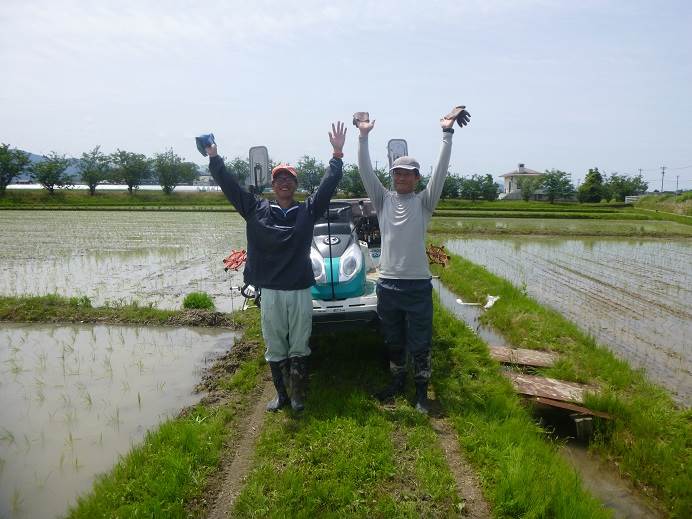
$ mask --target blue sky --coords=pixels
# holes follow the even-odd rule
[[[370,140],[372,158],[384,163],[386,141],[404,137],[425,170],[435,161],[440,139],[438,118],[456,104],[466,104],[473,117],[470,126],[455,134],[451,171],[461,174],[489,173],[495,176],[514,169],[519,161],[536,170],[557,168],[571,173],[575,184],[594,165],[603,171],[636,174],[641,167],[652,188],[660,188],[660,165],[668,166],[663,187],[674,190],[677,174],[680,188],[692,188],[692,2],[560,1],[539,0],[324,2],[313,1],[195,2],[114,1],[110,2],[3,0],[0,4],[0,141],[36,153],[58,152],[76,156],[98,144],[108,153],[118,148],[150,154],[172,148],[185,158],[204,163],[194,148],[194,135],[214,131],[222,154],[246,156],[250,145],[267,145],[273,159],[296,162],[303,153],[326,159],[331,155],[327,135],[331,120],[350,120],[353,111],[367,110],[378,122]],[[355,162],[356,132],[350,125],[345,160]]]

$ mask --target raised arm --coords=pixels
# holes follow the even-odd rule
[[[360,133],[359,137],[358,152],[358,163],[359,173],[366,191],[376,211],[379,211],[382,207],[386,190],[379,180],[373,169],[369,153],[368,135],[374,126],[375,120],[371,121],[358,121],[358,128]]]
[[[256,200],[254,196],[241,188],[239,184],[227,170],[221,157],[218,156],[216,143],[206,148],[207,153],[210,157],[209,170],[216,183],[221,187],[222,191],[241,216],[245,218],[253,211],[256,205]]]
[[[315,220],[321,217],[327,209],[331,198],[336,190],[339,181],[341,180],[343,172],[343,148],[345,141],[346,129],[342,122],[332,123],[332,132],[329,132],[329,137],[333,150],[333,156],[322,180],[318,188],[314,194],[309,197],[307,202]]]
[[[461,117],[460,126],[468,123],[469,114],[464,110],[460,113],[453,113],[439,120],[443,133],[442,144],[435,169],[424,191],[420,194],[424,207],[432,214],[441,196],[450,161],[452,144],[452,138],[454,131],[453,125],[457,117]],[[462,109],[466,107],[458,107]]]

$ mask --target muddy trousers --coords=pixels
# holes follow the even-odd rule
[[[394,379],[405,379],[407,354],[411,357],[415,384],[428,383],[431,375],[431,352],[433,308],[432,303],[432,285],[430,279],[416,280],[380,279],[377,285],[377,311],[380,319],[381,329],[388,352],[390,370]]]
[[[309,356],[311,352],[308,344],[312,329],[312,301],[310,288],[298,290],[276,290],[263,288],[261,303],[261,322],[262,334],[266,344],[265,359],[269,362],[279,362],[291,357]]]
[[[261,317],[262,334],[266,344],[265,358],[269,364],[272,372],[272,378],[277,391],[277,397],[268,404],[267,409],[273,412],[286,405],[289,400],[286,384],[290,389],[290,404],[294,410],[301,411],[304,407],[307,377],[307,358],[310,354],[309,341],[312,329],[312,300],[310,288],[299,290],[275,290],[264,288],[262,292]]]

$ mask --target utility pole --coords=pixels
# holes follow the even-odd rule
[[[665,172],[666,167],[665,166],[661,166],[661,193],[663,193],[663,184]]]
[[[641,168],[638,169],[639,173],[639,177],[642,177],[642,173],[643,169]]]
[[[676,175],[676,194],[678,191],[679,179],[679,175]]]

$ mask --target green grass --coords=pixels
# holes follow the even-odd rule
[[[288,412],[271,415],[259,442],[254,467],[235,506],[235,514],[242,517],[458,517],[463,496],[457,496],[453,479],[428,419],[417,414],[411,405],[412,389],[391,408],[382,408],[370,394],[387,381],[387,365],[381,340],[372,334],[360,333],[321,338],[312,357],[312,373],[306,412],[299,419]],[[433,377],[435,389],[459,435],[459,439],[477,467],[496,517],[609,517],[608,513],[582,489],[579,479],[557,453],[556,445],[535,425],[487,353],[487,347],[462,324],[437,307],[433,358],[435,365]]]
[[[135,191],[131,196],[126,190],[120,191],[101,191],[97,188],[95,196],[90,196],[87,190],[79,190],[69,189],[57,190],[52,196],[45,190],[6,190],[4,194],[0,194],[0,209],[12,209],[111,210],[123,209],[128,210],[157,210],[196,211],[215,210],[230,211],[234,210],[221,191],[191,192],[177,192],[167,195],[159,191]],[[300,200],[304,199],[305,195],[297,194],[295,199]],[[265,197],[272,198],[274,193],[263,193]]]
[[[468,200],[450,199],[442,199],[438,205],[438,209],[443,210],[501,211],[509,211],[568,212],[572,211],[585,213],[590,212],[596,213],[613,212],[628,207],[628,205],[623,203],[593,204],[587,203],[581,204],[574,202],[558,202],[554,203],[533,201],[526,202],[522,200],[498,200],[490,202],[483,200],[472,202]]]
[[[594,383],[602,387],[602,395],[589,397],[588,406],[614,414],[615,419],[609,427],[602,429],[594,448],[616,462],[623,473],[631,478],[642,488],[649,489],[664,502],[674,517],[689,517],[692,513],[692,411],[678,409],[666,391],[648,381],[641,371],[634,370],[558,313],[542,306],[505,280],[493,275],[483,268],[457,256],[452,256],[450,266],[445,269],[435,268],[443,283],[465,300],[481,302],[488,293],[500,296],[500,300],[483,316],[483,320],[501,333],[515,346],[538,349],[547,348],[561,353],[562,359],[555,367],[543,371],[546,375],[573,381]]]
[[[193,292],[186,295],[183,301],[183,305],[182,305],[184,309],[195,309],[214,310],[215,306],[213,300],[211,296],[205,292]]]
[[[688,215],[684,215],[661,211],[654,209],[642,208],[638,207],[633,210],[633,212],[645,215],[650,219],[654,220],[675,222],[686,225],[692,225],[692,216]]]
[[[578,476],[557,453],[558,444],[553,442],[547,432],[533,421],[505,378],[501,374],[499,365],[490,359],[487,345],[469,329],[436,303],[434,327],[433,381],[436,393],[453,422],[461,444],[478,471],[488,494],[496,517],[546,517],[579,518],[609,517],[608,513],[589,495],[582,489]]]
[[[446,234],[450,235],[467,234],[500,235],[540,235],[595,236],[650,237],[692,237],[692,227],[669,221],[659,221],[651,220],[645,221],[625,220],[585,219],[562,219],[506,218],[502,217],[488,218],[476,218],[465,216],[456,217],[440,217],[432,218],[429,227],[429,233],[434,234]]]
[[[173,192],[170,196],[157,191],[136,191],[130,196],[127,191],[101,191],[97,190],[95,196],[90,196],[86,190],[76,190],[72,189],[58,190],[51,196],[46,190],[7,190],[4,195],[0,196],[0,208],[8,208],[46,206],[71,207],[113,207],[148,206],[152,207],[165,206],[192,206],[201,207],[218,205],[229,206],[228,202],[222,192]]]
[[[235,373],[220,382],[219,386],[224,389],[231,390],[236,390],[244,394],[250,393],[256,386],[258,377],[265,368],[266,363],[262,357],[258,357],[241,365]]]
[[[176,325],[180,324],[191,325],[238,327],[236,313],[233,319],[226,315],[202,310],[188,311],[162,310],[149,305],[141,306],[136,302],[100,307],[92,307],[89,299],[85,296],[67,298],[55,295],[44,296],[0,296],[0,321],[45,322],[101,322],[155,325]]]
[[[120,460],[109,474],[98,479],[88,496],[80,497],[76,505],[68,514],[69,518],[119,517],[187,517],[185,503],[202,493],[207,478],[216,468],[228,426],[232,421],[234,414],[230,409],[212,409],[199,405],[185,417],[167,421],[154,432],[149,433],[142,444],[136,447]]]
[[[466,209],[462,210],[438,210],[434,212],[434,217],[462,217],[485,218],[525,218],[548,219],[572,219],[595,220],[647,220],[652,219],[643,213],[639,213],[620,211],[585,212],[569,211],[540,212],[535,210],[531,211],[493,211],[489,210],[481,211],[475,211]]]
[[[383,410],[368,393],[385,382],[380,339],[371,333],[320,338],[311,359],[311,377],[306,411],[302,417],[296,417],[289,411],[269,415],[255,454],[255,463],[246,485],[235,504],[235,515],[243,517],[431,517],[456,515],[460,501],[449,469],[429,423],[402,400],[392,411]]]
[[[648,195],[641,198],[635,204],[636,208],[648,209],[668,213],[672,213],[692,217],[692,191],[688,191],[679,195],[666,194],[660,195]]]

